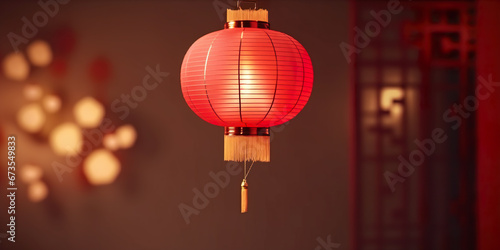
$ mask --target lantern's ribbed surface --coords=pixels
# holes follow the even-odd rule
[[[268,127],[281,124],[291,119],[300,112],[310,97],[313,83],[313,69],[309,55],[302,45],[293,38],[283,33],[267,29],[253,28],[234,28],[214,32],[206,35],[199,39],[190,47],[183,60],[181,72],[181,82],[184,98],[192,110],[200,117],[210,123],[221,126],[248,127]]]

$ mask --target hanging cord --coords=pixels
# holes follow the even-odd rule
[[[245,164],[244,179],[245,181],[247,178],[247,177],[251,170],[253,165],[254,165],[255,161],[252,161],[252,163],[249,168],[248,173],[246,170],[246,161]]]
[[[246,180],[246,174],[247,176],[246,171],[246,165],[247,159],[246,155],[247,151],[246,148],[246,144],[245,147],[245,151],[244,166],[244,171],[243,176],[244,176],[243,180]]]
[[[238,0],[237,3],[237,9],[242,9],[241,4],[242,3],[247,3],[254,4],[254,10],[258,9],[257,8],[257,0]]]
[[[248,170],[247,172],[247,166],[246,168],[247,162],[247,149],[245,144],[245,149],[244,168],[244,176],[243,180],[241,184],[241,213],[245,213],[248,212],[248,184],[246,181],[247,177],[251,170],[253,165],[255,162],[255,160],[253,160],[253,161]]]
[[[247,151],[246,144],[245,146],[245,152],[244,167],[244,176],[243,180],[246,180],[248,175],[250,172],[255,162],[255,160],[253,160],[249,168],[248,173],[246,170],[247,159],[246,155]]]

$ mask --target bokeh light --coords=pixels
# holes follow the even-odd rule
[[[28,44],[27,51],[26,51],[29,59],[33,65],[40,67],[44,67],[50,64],[52,61],[53,56],[52,53],[50,46],[47,42],[40,40],[36,40],[29,45]]]
[[[119,143],[120,148],[124,149],[129,148],[134,145],[135,141],[136,141],[137,135],[135,128],[131,125],[123,125],[118,128],[115,133]]]
[[[114,134],[106,134],[103,139],[103,144],[106,149],[113,151],[114,151],[121,147],[120,146],[117,136]]]
[[[105,110],[102,104],[93,98],[91,97],[86,97],[77,102],[74,108],[74,115],[77,122],[81,127],[86,128],[93,128],[98,126],[101,122],[105,114]]]
[[[5,76],[9,79],[17,81],[22,81],[26,80],[29,74],[30,69],[28,63],[25,58],[24,55],[18,52],[14,52],[9,54],[4,58],[3,63],[3,69]]]
[[[39,85],[35,84],[27,84],[23,89],[23,95],[26,99],[31,101],[35,101],[39,100],[42,96],[43,92],[42,88]]]
[[[40,181],[37,181],[29,185],[28,190],[28,197],[30,201],[35,202],[39,202],[43,200],[47,197],[48,193],[48,188],[46,184],[44,182]]]
[[[43,173],[42,169],[39,166],[28,164],[20,168],[20,180],[27,184],[40,180],[41,176],[42,178]]]
[[[42,109],[40,105],[35,103],[34,103],[23,106],[18,112],[17,115],[17,120],[18,124],[21,128],[27,132],[32,133],[40,132],[44,125],[46,120],[46,116]]]
[[[48,95],[44,97],[42,101],[42,104],[45,110],[49,113],[54,113],[60,110],[61,106],[61,100],[58,96],[54,95]]]
[[[51,147],[56,154],[61,155],[73,155],[78,154],[81,150],[83,143],[83,139],[82,135],[81,130],[78,126],[72,123],[65,123],[60,125],[53,130],[50,135],[49,142]]]
[[[104,185],[112,183],[117,177],[121,170],[120,162],[118,160],[109,150],[104,149],[100,149],[93,152],[85,159],[83,169],[85,175],[88,181],[93,185]]]

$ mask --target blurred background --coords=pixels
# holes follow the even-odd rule
[[[185,52],[201,36],[223,28],[226,8],[236,8],[236,0],[144,1],[21,0],[0,2],[0,125],[1,151],[7,157],[9,136],[16,137],[16,197],[15,244],[9,241],[8,227],[0,229],[0,249],[384,249],[496,249],[496,236],[500,230],[500,162],[498,157],[500,92],[494,92],[500,80],[499,48],[500,2],[495,0],[456,1],[258,0],[258,7],[268,9],[272,29],[291,35],[305,47],[312,60],[315,76],[311,98],[301,113],[287,124],[271,128],[271,163],[256,163],[249,178],[250,205],[248,214],[240,214],[240,186],[242,175],[230,175],[228,186],[219,186],[213,197],[200,198],[206,187],[218,182],[213,176],[227,171],[228,164],[223,161],[223,128],[207,124],[190,110],[182,96],[179,73]],[[6,158],[0,172],[0,224],[9,224],[8,167]]]

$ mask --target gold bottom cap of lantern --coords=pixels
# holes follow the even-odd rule
[[[270,162],[270,131],[269,127],[224,127],[224,160],[227,161],[237,161],[235,162],[251,161]]]

